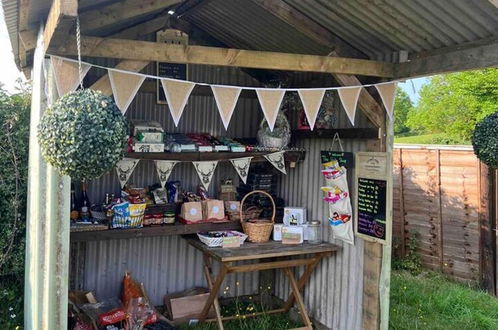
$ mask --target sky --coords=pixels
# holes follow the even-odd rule
[[[15,64],[11,46],[8,33],[3,14],[3,10],[0,5],[0,73],[0,83],[2,83],[7,91],[11,92],[15,92],[16,80],[21,77],[24,78],[24,76],[18,70]]]

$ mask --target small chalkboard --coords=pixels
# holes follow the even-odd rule
[[[343,166],[350,170],[354,168],[354,155],[352,152],[332,151],[321,151],[321,160],[322,164],[328,162],[332,160],[337,160],[340,166]]]
[[[386,186],[387,182],[383,180],[379,180],[363,178],[358,178],[357,187],[358,187],[357,194],[357,233],[383,240],[386,238]]]
[[[355,211],[356,215],[355,234],[363,239],[384,244],[387,244],[386,239],[389,236],[392,229],[392,211],[391,213],[392,203],[388,197],[389,186],[388,173],[390,167],[388,165],[390,160],[387,153],[359,152],[356,156],[355,187],[356,194],[355,201]]]
[[[187,80],[187,64],[175,63],[157,62],[157,76],[171,78],[181,80]],[[160,80],[156,80],[157,82],[157,104],[166,104],[166,98]]]

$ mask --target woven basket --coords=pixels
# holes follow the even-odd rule
[[[201,241],[205,244],[210,247],[215,247],[222,246],[223,244],[223,237],[211,237],[203,235],[204,234],[197,233],[198,236]],[[247,238],[248,236],[244,234],[237,231],[230,231],[231,233],[235,233],[239,238],[240,244],[242,245]],[[222,231],[218,231],[219,233],[224,232]]]
[[[276,208],[275,203],[271,195],[264,191],[259,190],[255,190],[245,195],[241,202],[240,211],[240,220],[244,233],[248,235],[248,240],[252,242],[259,243],[267,242],[270,238],[274,223],[275,219],[276,212]],[[251,195],[256,193],[259,193],[265,195],[271,199],[273,210],[271,220],[261,219],[252,219],[245,222],[243,208],[245,200]]]

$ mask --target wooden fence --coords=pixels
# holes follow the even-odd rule
[[[491,171],[476,158],[471,147],[433,146],[419,146],[397,145],[394,150],[394,223],[393,230],[395,255],[400,256],[408,254],[410,239],[415,236],[418,251],[424,267],[441,272],[456,280],[480,284],[490,292],[496,293],[496,242],[495,238],[496,202],[496,171]]]

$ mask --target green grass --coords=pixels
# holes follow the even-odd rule
[[[395,143],[406,144],[461,144],[459,145],[466,144],[470,144],[469,142],[457,140],[447,136],[443,133],[431,133],[433,134],[413,135],[401,136],[397,136],[393,139]]]
[[[467,286],[449,281],[439,274],[424,272],[418,275],[413,275],[405,271],[393,271],[391,284],[390,321],[390,328],[395,330],[414,329],[450,329],[465,330],[498,329],[498,299]]]
[[[250,330],[254,329],[269,330],[281,330],[294,328],[302,326],[298,323],[291,321],[287,315],[281,314],[273,314],[271,315],[266,315],[258,317],[227,321],[224,322],[224,328],[227,330]],[[214,330],[218,329],[217,325],[214,323],[206,323],[190,326],[186,325],[180,326],[180,330]]]

